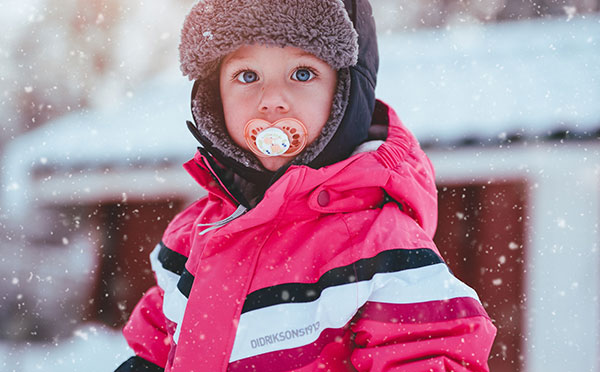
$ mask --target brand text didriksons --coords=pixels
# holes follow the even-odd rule
[[[259,337],[250,341],[251,346],[253,349],[264,346],[302,337],[316,333],[319,330],[320,324],[318,321],[305,327],[287,330],[273,333],[265,336]]]

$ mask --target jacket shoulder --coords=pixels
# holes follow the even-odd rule
[[[163,235],[161,244],[170,250],[187,257],[189,256],[190,246],[190,237],[194,227],[195,222],[205,207],[208,199],[209,198],[205,197],[196,201],[177,214],[168,225]]]
[[[392,108],[380,101],[379,110],[384,110],[388,126],[388,136],[386,140],[374,154],[382,165],[389,170],[390,177],[384,189],[393,199],[403,205],[404,212],[411,216],[425,231],[429,237],[433,238],[437,224],[437,193],[434,167],[414,136],[402,122]]]

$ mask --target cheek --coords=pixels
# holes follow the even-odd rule
[[[238,125],[239,127],[235,103],[236,99],[233,91],[226,82],[226,78],[223,70],[221,70],[219,80],[219,90],[224,117],[226,130],[236,144],[241,145],[239,136],[236,134],[239,132]],[[241,136],[243,142],[243,133]]]
[[[333,87],[326,85],[316,93],[312,95],[310,100],[311,114],[311,128],[309,128],[309,135],[308,142],[312,142],[320,135],[322,130],[329,118],[331,111],[335,89],[335,85]]]
[[[247,110],[239,103],[244,101],[236,100],[235,95],[224,93],[221,97],[226,128],[229,135],[237,145],[243,148],[248,148],[245,142],[243,133],[244,127],[247,121],[243,114]]]

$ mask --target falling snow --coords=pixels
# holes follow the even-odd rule
[[[520,372],[600,371],[599,286],[599,153],[597,137],[600,114],[599,2],[589,1],[411,1],[373,0],[380,37],[381,65],[376,95],[391,105],[428,150],[441,183],[462,182],[479,187],[525,180],[528,198],[525,205],[510,203],[508,210],[520,212],[526,233],[523,240],[509,241],[518,224],[500,216],[484,217],[487,206],[467,204],[475,199],[459,192],[460,206],[454,206],[449,215],[455,229],[448,235],[469,241],[463,249],[474,254],[446,258],[451,266],[462,261],[468,268],[474,284],[493,288],[489,293],[508,293],[523,285],[521,300],[514,303],[490,302],[480,294],[487,311],[498,315],[494,320],[500,334],[508,337],[495,345],[492,362],[512,357],[509,366],[526,365]],[[182,80],[177,65],[177,45],[181,19],[193,1],[161,3],[106,1],[102,9],[74,0],[6,0],[0,6],[3,36],[0,40],[0,113],[4,119],[0,135],[0,331],[0,366],[6,371],[110,371],[132,354],[119,331],[100,323],[104,314],[94,314],[91,322],[86,310],[109,293],[95,296],[92,291],[102,270],[97,261],[102,244],[100,238],[109,228],[102,214],[110,214],[103,203],[110,200],[115,218],[135,221],[143,215],[143,208],[123,209],[141,200],[151,203],[173,192],[174,182],[191,199],[198,196],[195,186],[186,179],[179,165],[193,154],[196,144],[182,124],[189,118],[189,82]],[[507,238],[498,246],[477,238],[497,222],[503,226],[493,233]],[[507,279],[516,267],[523,267],[526,283],[514,283]],[[117,300],[114,311],[125,315],[132,304]],[[118,235],[125,242],[135,241],[137,232]],[[141,244],[131,248],[141,258],[147,253]],[[169,173],[176,163],[182,180]],[[209,29],[201,35],[211,41],[215,36]],[[292,294],[282,290],[280,299],[289,300]],[[103,275],[119,277],[118,269]],[[152,169],[145,179],[140,169]],[[151,220],[152,224],[166,220],[158,216]],[[501,195],[491,201],[502,204]]]
[[[205,31],[202,35],[206,38],[210,40],[212,40],[214,37],[211,31]]]

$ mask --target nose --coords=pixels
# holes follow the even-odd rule
[[[258,111],[263,114],[272,114],[274,113],[283,114],[287,113],[290,109],[289,101],[285,89],[280,84],[274,83],[265,83],[261,90],[261,96],[258,105]]]

